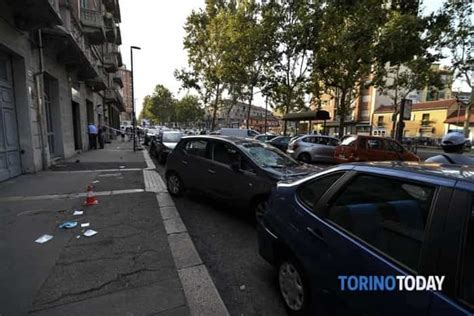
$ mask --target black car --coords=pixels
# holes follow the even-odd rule
[[[168,155],[175,147],[179,141],[183,137],[183,133],[179,131],[169,130],[165,131],[162,131],[156,136],[151,140],[150,152],[153,156],[157,157],[160,164],[164,164],[166,161]]]
[[[173,152],[169,155],[166,167],[166,179],[169,192],[175,196],[181,195],[185,189],[195,189],[220,200],[228,202],[238,206],[249,207],[254,211],[258,221],[263,216],[268,196],[279,180],[303,176],[320,169],[301,163],[297,161],[271,146],[256,140],[233,137],[217,136],[191,136],[182,138]]]
[[[283,151],[284,153],[288,149],[288,145],[290,140],[290,137],[288,136],[278,136],[266,142],[267,143]]]

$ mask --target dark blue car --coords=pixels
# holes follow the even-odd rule
[[[386,162],[341,165],[294,182],[280,182],[270,197],[268,208],[258,228],[259,254],[276,267],[281,295],[289,313],[295,315],[472,315],[474,310],[474,167],[415,163]],[[377,289],[372,291],[353,283],[351,290],[341,285],[341,278],[392,278],[431,276],[445,277],[441,290],[422,290],[418,291]]]

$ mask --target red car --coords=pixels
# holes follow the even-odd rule
[[[399,142],[394,139],[370,136],[355,135],[353,136],[348,136],[342,140],[341,144],[336,147],[334,156],[339,163],[355,162],[362,161],[416,161],[416,162],[420,161],[419,157],[413,153],[405,149]]]

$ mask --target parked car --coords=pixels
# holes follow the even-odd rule
[[[158,135],[153,138],[150,148],[150,152],[153,156],[157,157],[160,164],[165,164],[168,154],[175,148],[177,144],[183,136],[183,133],[179,131],[166,130],[162,130]]]
[[[297,181],[279,183],[269,199],[266,212],[258,226],[258,242],[260,256],[276,267],[281,295],[290,315],[472,315],[474,311],[474,196],[474,167],[444,166],[439,167],[421,163],[389,162],[376,162],[368,164],[343,164]],[[445,276],[443,291],[350,291],[342,288],[340,276],[406,276],[410,275],[430,275]]]
[[[250,206],[258,220],[264,212],[267,198],[278,180],[304,176],[319,169],[296,161],[282,152],[266,144],[256,140],[233,137],[211,136],[190,136],[182,139],[169,157],[166,167],[166,179],[169,192],[175,196],[180,196],[187,189],[198,190],[220,200],[239,206],[247,208]]]
[[[268,141],[276,137],[277,137],[277,135],[269,134],[261,134],[256,136],[255,135],[254,139],[264,142]]]
[[[289,143],[287,153],[294,158],[302,161],[306,163],[315,162],[335,163],[334,153],[335,149],[339,142],[337,138],[332,137],[323,135],[306,135],[296,139]]]
[[[150,128],[145,131],[144,142],[143,144],[145,145],[149,145],[152,138],[159,134],[159,130],[158,129]]]
[[[287,150],[290,139],[290,137],[288,136],[278,136],[266,142],[267,143],[279,149],[284,152]]]
[[[407,150],[397,141],[393,139],[372,136],[354,135],[346,137],[341,141],[340,145],[336,147],[334,154],[335,160],[340,163],[363,161],[420,161],[419,157],[413,153]]]
[[[222,128],[218,130],[210,133],[212,135],[219,135],[226,136],[237,137],[248,138],[246,137],[252,138],[258,135],[260,135],[259,133],[251,129],[228,128],[227,128]]]

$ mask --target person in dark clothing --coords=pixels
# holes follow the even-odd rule
[[[90,149],[97,149],[97,128],[94,123],[90,123],[88,126],[89,144]]]
[[[98,137],[99,147],[100,149],[104,149],[104,127],[100,126],[99,125],[98,132]]]

